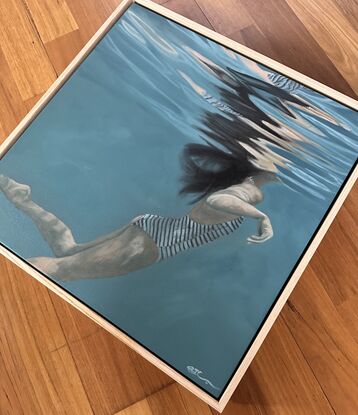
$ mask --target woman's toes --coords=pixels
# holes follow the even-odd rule
[[[21,203],[26,201],[30,199],[31,190],[29,186],[25,185],[20,185],[15,188],[12,189],[12,201],[15,203]]]

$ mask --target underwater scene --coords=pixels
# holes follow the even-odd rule
[[[0,242],[130,336],[184,376],[215,398],[220,397],[305,250],[357,161],[358,147],[358,112],[135,3],[126,11],[0,161]]]

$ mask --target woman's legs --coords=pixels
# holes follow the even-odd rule
[[[61,257],[70,254],[78,244],[77,244],[69,227],[53,214],[47,211],[35,203],[31,199],[31,189],[28,185],[21,184],[3,175],[0,175],[0,188],[8,199],[19,209],[28,215],[33,220],[43,237],[49,245],[56,257]]]
[[[124,229],[120,229],[89,242],[85,243],[77,243],[74,238],[71,230],[66,224],[53,214],[47,211],[31,200],[31,188],[27,185],[19,183],[3,175],[0,175],[0,188],[8,199],[19,209],[31,217],[41,234],[48,244],[56,257],[65,257],[97,245],[116,236],[121,233]]]
[[[28,261],[46,274],[60,280],[66,281],[84,279],[90,279],[114,277],[125,275],[146,267],[154,263],[158,260],[159,254],[158,248],[155,243],[143,230],[136,226],[132,225],[124,228],[122,232],[112,239],[103,241],[102,243],[62,258],[50,258],[42,257],[30,258]]]
[[[150,265],[158,260],[159,253],[156,244],[144,231],[130,224],[109,234],[100,237],[87,243],[76,243],[71,231],[61,220],[32,201],[30,196],[32,191],[29,186],[21,184],[0,174],[0,188],[8,199],[18,208],[31,217],[44,238],[48,243],[57,258],[43,257],[29,258],[29,262],[48,275],[61,280],[73,280],[91,278],[103,278],[124,275]]]

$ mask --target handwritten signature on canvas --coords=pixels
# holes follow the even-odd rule
[[[200,375],[204,373],[203,372],[193,366],[187,366],[187,369],[189,373],[195,376],[205,383],[207,385],[216,390],[218,390],[221,388],[216,387],[212,382],[205,378]]]

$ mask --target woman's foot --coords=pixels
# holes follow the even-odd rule
[[[12,179],[11,179],[4,175],[0,174],[0,189],[4,194],[16,207],[20,207],[24,205],[27,201],[31,200],[31,190],[30,186],[23,184],[18,183]]]

